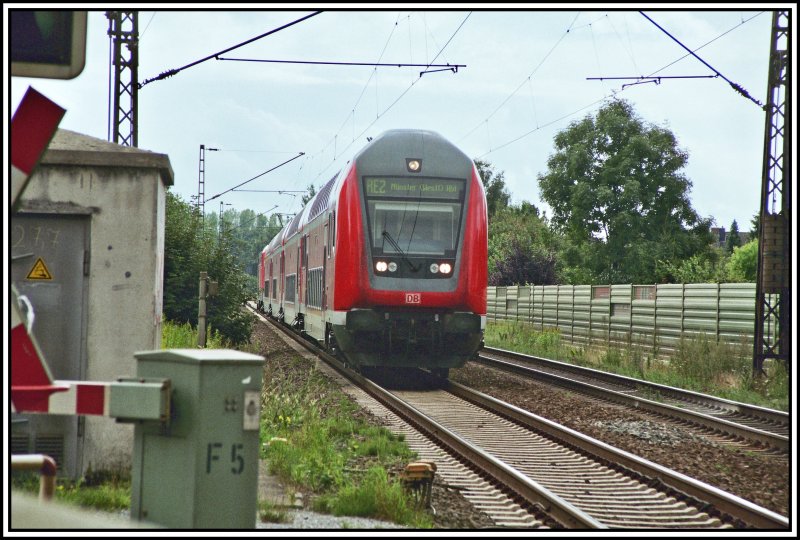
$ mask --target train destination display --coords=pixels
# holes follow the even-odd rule
[[[463,180],[452,179],[408,178],[379,178],[371,177],[365,179],[365,192],[368,197],[412,198],[461,199],[465,184]]]

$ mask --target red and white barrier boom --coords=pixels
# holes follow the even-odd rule
[[[12,164],[11,179],[11,206],[13,210],[33,171],[56,131],[57,127],[66,111],[32,88],[29,88],[19,105],[12,119],[11,128],[11,160]]]

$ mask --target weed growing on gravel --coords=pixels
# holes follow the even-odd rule
[[[351,516],[368,517],[398,522],[418,528],[429,528],[433,525],[430,517],[426,514],[416,511],[406,494],[402,486],[397,482],[392,481],[383,467],[371,467],[366,473],[362,481],[357,484],[351,483],[342,485],[336,493],[324,496],[316,501],[315,508],[320,511],[332,513],[341,516]]]
[[[360,407],[339,390],[329,379],[314,369],[310,361],[297,357],[280,361],[276,358],[266,364],[265,387],[262,397],[262,425],[261,430],[262,456],[269,463],[270,471],[301,490],[309,490],[321,496],[313,503],[316,509],[337,514],[378,518],[418,527],[431,527],[431,519],[425,512],[414,509],[399,480],[390,477],[386,470],[398,469],[415,457],[401,438],[385,428],[372,426],[363,417]]]
[[[267,523],[285,523],[289,522],[289,516],[286,510],[277,508],[272,504],[263,500],[258,500],[258,516],[261,521]]]

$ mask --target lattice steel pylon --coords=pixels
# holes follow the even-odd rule
[[[201,144],[200,146],[199,163],[198,189],[197,202],[197,210],[204,221],[205,186],[205,145]]]
[[[138,11],[107,11],[106,15],[109,21],[109,30],[111,63],[113,67],[113,82],[110,80],[110,94],[113,90],[113,103],[110,95],[109,140],[125,146],[138,147],[138,39]],[[109,80],[112,75],[110,70]]]
[[[791,145],[792,132],[790,30],[790,11],[773,11],[767,95],[764,156],[760,213],[758,266],[756,292],[756,315],[754,337],[753,371],[756,376],[762,374],[764,361],[768,359],[778,359],[783,361],[787,369],[791,369],[790,363],[792,346],[791,325],[792,262],[791,257],[791,188],[792,184]]]

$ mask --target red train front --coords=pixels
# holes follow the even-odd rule
[[[447,368],[460,366],[480,348],[486,319],[487,254],[487,215],[484,189],[471,159],[444,138],[430,131],[391,130],[372,140],[338,175],[332,178],[265,250],[259,269],[262,291],[259,301],[265,310],[345,356],[349,363],[359,366],[422,366],[446,373]]]

